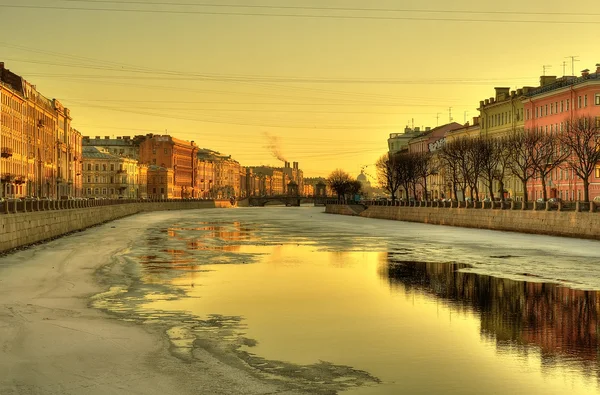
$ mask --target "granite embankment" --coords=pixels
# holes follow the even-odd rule
[[[426,207],[373,206],[327,204],[326,213],[348,215],[357,215],[367,218],[373,218],[451,226],[537,234],[593,239],[600,239],[600,213],[571,211],[567,212],[534,210],[516,210]]]
[[[231,207],[230,201],[217,201],[208,200],[202,201],[136,202],[91,207],[51,210],[15,213],[9,214],[0,214],[0,252],[1,252],[51,239],[109,221],[142,212],[170,210],[199,209],[226,207]]]

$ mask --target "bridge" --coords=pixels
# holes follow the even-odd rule
[[[314,197],[310,196],[277,195],[275,196],[251,196],[247,199],[250,206],[258,206],[263,207],[268,204],[284,204],[287,206],[299,206],[304,203],[315,203],[317,206],[319,202],[319,198],[315,199]]]

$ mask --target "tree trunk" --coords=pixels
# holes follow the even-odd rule
[[[424,177],[423,188],[424,200],[428,201],[427,184],[427,177]]]
[[[499,185],[500,191],[499,189],[500,196],[502,201],[505,201],[505,198],[504,194],[505,186],[503,180],[497,180],[499,181]]]
[[[541,178],[542,190],[544,202],[548,201],[547,200],[546,182],[545,177],[543,174]]]
[[[589,202],[589,184],[590,186],[589,180],[589,176],[588,176],[583,179],[584,191],[584,200],[585,202]]]
[[[526,180],[522,180],[523,192],[523,202],[526,203],[528,202],[528,195],[527,186],[527,182]]]

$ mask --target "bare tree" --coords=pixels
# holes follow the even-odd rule
[[[500,160],[501,156],[497,139],[485,138],[481,138],[479,142],[479,149],[482,160],[481,169],[481,177],[488,189],[489,195],[493,202],[494,199],[493,181],[497,179],[498,168],[500,167]]]
[[[456,148],[455,140],[445,144],[439,151],[438,156],[447,172],[447,175],[452,185],[453,199],[458,200],[457,190],[459,189],[463,190],[463,195],[465,186],[462,181],[459,175],[460,173],[459,152]]]
[[[344,171],[340,169],[335,169],[329,176],[326,181],[331,188],[337,195],[340,202],[347,192],[348,192],[350,183],[353,181],[352,177]]]
[[[397,163],[398,155],[385,154],[377,160],[376,164],[377,177],[379,185],[385,190],[390,193],[392,201],[395,202],[398,189],[402,186],[402,180],[400,179],[400,175],[397,168]]]
[[[533,151],[531,147],[536,145],[536,139],[538,135],[529,131],[525,131],[521,129],[514,129],[506,139],[507,147],[510,153],[510,160],[508,164],[511,173],[521,181],[523,188],[523,198],[524,202],[528,202],[528,196],[527,185],[529,180],[534,176],[535,172],[533,165],[533,159],[531,155]]]
[[[437,162],[433,160],[432,154],[428,152],[414,154],[415,166],[415,177],[417,181],[421,186],[423,190],[423,196],[424,200],[428,200],[428,178],[433,175],[437,174],[439,170],[439,166]]]
[[[536,177],[540,178],[542,186],[543,200],[547,200],[546,180],[549,174],[566,160],[569,156],[569,149],[562,145],[559,139],[554,134],[544,133],[540,131],[530,132],[536,135],[533,139],[532,143],[528,148],[533,151],[530,154],[532,162],[532,166]]]
[[[569,166],[583,182],[584,190],[584,201],[589,203],[589,188],[591,175],[600,159],[600,129],[594,118],[588,117],[584,117],[566,122],[566,130],[559,135],[560,143],[571,153],[566,160]]]
[[[409,198],[410,192],[413,191],[413,197],[416,201],[416,193],[415,189],[416,183],[416,166],[415,155],[407,152],[396,155],[396,170],[401,184],[404,188],[407,201]]]
[[[464,142],[466,155],[462,161],[464,163],[462,167],[464,172],[464,176],[469,186],[471,199],[479,200],[479,194],[478,181],[482,174],[485,160],[483,149],[483,141],[481,137],[474,138],[464,139]]]

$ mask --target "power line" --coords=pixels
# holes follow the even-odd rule
[[[185,10],[187,11],[167,10],[155,10],[112,8],[87,8],[52,6],[26,5],[6,5],[2,4],[0,8],[35,9],[73,11],[102,12],[141,13],[192,15],[231,16],[258,17],[286,17],[306,19],[334,19],[357,20],[395,20],[418,21],[441,22],[466,22],[489,23],[516,23],[539,24],[599,24],[600,22],[593,21],[540,20],[525,20],[491,19],[441,18],[439,17],[432,18],[389,16],[345,15],[292,14],[270,13],[234,12],[199,11]]]
[[[542,12],[520,11],[487,11],[465,10],[455,10],[443,9],[439,10],[425,9],[408,9],[386,8],[325,7],[319,6],[294,6],[243,4],[226,4],[204,3],[179,3],[125,0],[61,0],[67,2],[81,3],[114,4],[133,4],[149,6],[153,6],[157,5],[164,6],[189,7],[239,8],[262,9],[282,9],[330,11],[388,12],[411,13],[429,13],[452,14],[468,14],[483,15],[487,14],[494,15],[520,15],[573,16],[600,16],[600,13],[560,12]]]

